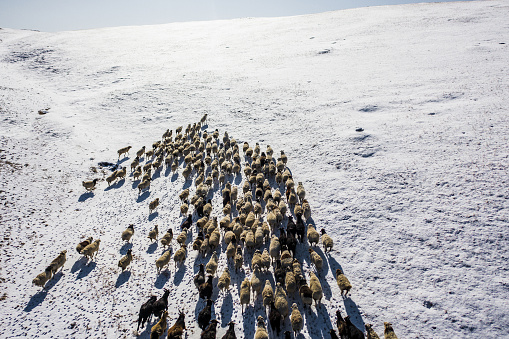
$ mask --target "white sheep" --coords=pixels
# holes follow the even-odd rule
[[[124,154],[128,154],[129,150],[133,147],[129,146],[127,146],[122,148],[117,151],[118,155],[118,159],[120,159],[120,156]]]
[[[220,291],[224,291],[229,290],[229,286],[231,281],[230,275],[228,267],[226,267],[224,271],[218,280],[218,282],[217,286]]]
[[[66,256],[67,250],[63,250],[50,264],[50,266],[52,269],[52,274],[55,274],[58,270],[61,267],[63,271],[63,265],[65,264],[66,260]]]
[[[336,271],[336,280],[341,292],[341,295],[343,295],[343,292],[346,291],[345,293],[345,297],[346,296],[352,287],[352,286],[348,279],[344,274],[342,270],[338,268]]]
[[[187,248],[186,244],[182,244],[180,248],[175,252],[174,256],[175,268],[178,266],[176,265],[180,266],[184,263],[187,255]]]
[[[322,236],[322,245],[323,243],[325,253],[329,252],[332,250],[333,246],[333,239],[327,234],[326,233],[325,229],[323,229],[321,230]]]
[[[79,243],[76,247],[77,252],[80,254],[81,254],[82,250],[87,246],[92,243],[93,239],[93,237],[90,237],[85,240]]]
[[[307,234],[308,240],[311,246],[315,246],[318,244],[320,237],[319,233],[316,230],[314,226],[315,225],[309,224],[308,227]]]
[[[274,301],[274,295],[272,287],[270,282],[268,279],[265,281],[265,285],[262,292],[263,302],[264,307],[266,307],[270,306],[271,302]]]
[[[297,290],[297,285],[295,276],[292,270],[288,269],[288,270],[286,273],[285,279],[285,283],[286,289],[289,294],[292,294],[296,292]]]
[[[96,256],[99,249],[100,239],[97,239],[89,245],[84,248],[81,253],[82,254],[91,260]]]
[[[249,305],[250,303],[250,282],[247,277],[246,277],[242,283],[241,282],[240,297],[240,301],[242,309],[242,313],[244,313],[244,305]]]
[[[253,271],[252,276],[250,281],[254,300],[261,293],[262,289],[262,282],[260,278],[260,269],[258,265],[255,265]]]
[[[44,288],[45,284],[52,278],[52,270],[51,266],[48,266],[45,270],[44,272],[40,273],[37,277],[33,279],[32,284]]]
[[[155,225],[153,230],[150,231],[148,235],[148,237],[153,243],[153,241],[157,241],[158,233],[158,225]]]
[[[206,273],[211,275],[214,276],[215,276],[217,270],[218,262],[218,258],[217,253],[218,252],[214,251],[209,261],[206,265]]]
[[[281,246],[278,238],[276,235],[272,235],[272,236],[269,248],[269,253],[273,262],[274,260],[279,259],[280,255]]]
[[[267,249],[268,248],[265,248],[262,254],[261,259],[261,264],[260,268],[265,270],[266,272],[270,268],[271,260],[271,258]]]
[[[156,198],[156,199],[149,203],[149,214],[151,214],[159,205],[159,198]]]
[[[166,251],[156,260],[156,264],[157,274],[159,274],[164,267],[168,264],[171,258],[171,253],[170,251]]]
[[[301,331],[303,328],[304,323],[303,318],[300,312],[296,303],[293,303],[292,308],[292,312],[290,318],[295,337],[297,337],[297,333]]]
[[[122,272],[129,266],[132,261],[133,258],[131,249],[128,249],[126,255],[121,258],[118,263],[118,268],[119,266],[122,270]]]
[[[84,188],[88,191],[94,190],[97,182],[99,179],[98,180],[97,178],[90,181],[83,181],[82,184]]]
[[[319,272],[322,270],[323,265],[323,261],[322,257],[311,248],[309,248],[310,257],[311,261],[315,267],[318,273]]]
[[[309,286],[313,293],[312,297],[315,301],[315,307],[318,303],[319,306],[321,304],[321,300],[323,296],[323,291],[319,280],[313,272],[309,272],[310,278],[310,282]]]
[[[275,296],[275,306],[280,313],[283,318],[283,319],[287,317],[289,312],[288,307],[288,303],[286,294],[283,288],[279,282],[277,284]]]
[[[255,333],[254,339],[267,339],[269,338],[268,333],[265,327],[265,323],[263,318],[262,316],[258,316],[257,321],[257,329]]]
[[[130,224],[127,228],[127,229],[123,231],[121,237],[122,241],[125,241],[130,242],[130,240],[134,233],[134,224]]]

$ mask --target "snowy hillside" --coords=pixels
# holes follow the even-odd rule
[[[141,146],[149,148],[167,131],[198,122],[206,112],[209,120],[201,132],[218,130],[221,142],[225,131],[238,142],[244,170],[243,142],[274,148],[274,159],[284,149],[295,183],[303,182],[317,229],[325,229],[335,242],[331,254],[325,254],[321,241],[315,250],[325,261],[319,276],[324,296],[321,306],[305,310],[298,293],[289,295],[289,305],[296,301],[305,321],[299,338],[329,338],[329,330],[336,327],[336,309],[361,329],[369,323],[382,338],[384,322],[391,322],[399,338],[500,338],[509,336],[509,232],[509,127],[507,110],[509,106],[509,2],[500,0],[377,7],[284,18],[261,18],[49,33],[0,28],[0,275],[0,338],[134,338],[139,308],[152,295],[160,296],[169,288],[169,327],[175,322],[180,309],[186,313],[186,338],[198,338],[201,332],[195,319],[205,305],[192,281],[200,263],[208,263],[210,252],[204,259],[191,246],[197,235],[196,213],[188,237],[188,254],[183,266],[175,269],[173,259],[183,220],[178,194],[188,186],[194,196],[196,173],[186,182],[181,161],[177,175],[165,167],[153,174],[150,189],[140,194],[128,169]],[[220,338],[233,319],[238,338],[253,338],[258,315],[266,317],[261,295],[242,314],[239,298],[240,282],[252,276],[251,251],[245,250],[243,269],[237,274],[231,261],[231,292],[219,292],[214,278],[214,312]],[[172,258],[167,268],[157,275],[155,261],[164,252],[161,243],[154,244],[146,237],[154,225],[159,225],[159,238],[169,228],[173,229]],[[31,283],[64,248],[68,258],[62,270],[47,283],[45,291]],[[105,181],[113,166],[99,166],[105,162],[117,165],[117,149],[130,145],[134,148],[118,164],[128,167],[127,177],[110,186]],[[90,236],[102,239],[96,260],[88,261],[74,250],[77,244]],[[210,190],[214,216],[222,217],[222,185],[215,181]],[[334,275],[340,267],[353,285],[349,298],[342,298]],[[308,283],[311,265],[307,241],[296,247]],[[135,257],[128,271],[121,273],[116,264],[130,247]],[[225,242],[220,241],[218,277],[227,265]],[[136,226],[130,245],[120,236],[130,223]],[[100,178],[94,193],[87,193],[81,181]],[[241,196],[245,174],[229,177]],[[158,197],[161,204],[151,215],[148,204]],[[263,275],[275,287],[273,269]],[[149,338],[152,321],[139,338]],[[288,317],[282,330],[292,330]]]

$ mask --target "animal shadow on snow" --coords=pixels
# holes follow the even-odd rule
[[[174,275],[174,279],[173,281],[174,285],[179,285],[182,281],[185,275],[187,268],[187,267],[184,262],[180,267],[178,266],[177,265],[176,270]]]
[[[83,256],[76,260],[71,269],[71,273],[74,273],[82,268],[87,262],[87,258],[84,256]]]
[[[167,177],[168,177],[171,172],[171,166],[167,166],[165,170],[164,176]]]
[[[48,293],[48,291],[56,285],[63,275],[63,272],[59,272],[53,276],[45,285],[43,290],[39,291],[31,297],[24,310],[24,312],[30,312],[36,307],[40,305],[45,299]]]
[[[129,280],[131,275],[131,271],[126,270],[119,275],[115,284],[116,289],[117,288],[121,286]]]
[[[125,179],[122,179],[117,182],[105,188],[104,191],[108,191],[112,189],[117,189],[122,187],[125,183]]]
[[[248,307],[244,312],[243,317],[243,323],[244,327],[243,328],[244,338],[253,338],[253,334],[255,333],[255,321],[257,317],[257,314],[255,317],[254,311]],[[265,320],[266,324],[266,328],[268,324],[269,328],[270,326],[268,323],[267,325],[268,319]]]
[[[158,247],[158,242],[156,241],[149,245],[149,246],[146,251],[146,253],[151,254],[153,254],[156,250]]]
[[[128,250],[132,248],[133,246],[133,244],[129,242],[126,243],[120,248],[119,253],[122,255],[126,255]]]
[[[358,308],[356,304],[350,297],[346,297],[344,300],[344,305],[347,315],[351,317],[350,318],[351,322],[358,328],[362,330],[365,328],[365,324],[360,313]]]
[[[144,193],[138,196],[136,202],[138,203],[142,202],[147,199],[150,195],[150,191],[145,191]]]
[[[88,264],[81,267],[81,269],[76,278],[76,280],[79,280],[87,276],[97,265],[95,262],[89,262]]]
[[[177,171],[172,175],[171,180],[171,182],[175,182],[177,180],[178,176],[178,171]]]
[[[94,197],[94,193],[92,192],[88,192],[84,193],[80,196],[78,200],[79,202],[83,202],[90,198]]]
[[[233,314],[233,304],[232,295],[230,291],[228,291],[223,299],[222,305],[220,310],[221,320],[221,327],[223,327],[227,326],[231,319]]]
[[[139,180],[141,179],[138,179],[134,181],[133,180],[132,189],[136,189],[141,181]]]
[[[153,221],[159,214],[159,212],[154,212],[150,214],[149,215],[149,221]]]
[[[163,270],[162,270],[158,276],[154,284],[154,286],[158,289],[162,289],[165,285],[168,280],[169,280],[170,276],[171,275],[169,270],[167,269]]]

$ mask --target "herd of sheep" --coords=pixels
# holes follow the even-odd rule
[[[227,294],[232,281],[229,263],[235,268],[235,273],[250,266],[251,276],[241,281],[239,294],[242,311],[261,296],[267,315],[258,315],[255,339],[270,338],[265,322],[267,317],[274,335],[279,337],[286,316],[290,318],[292,330],[295,336],[303,329],[304,319],[296,303],[288,304],[288,295],[298,294],[304,307],[320,307],[323,294],[320,276],[324,258],[312,248],[321,242],[326,254],[334,248],[333,239],[322,228],[319,233],[311,218],[311,210],[302,181],[296,184],[287,165],[288,159],[283,150],[276,160],[270,146],[263,152],[257,142],[253,149],[246,141],[242,146],[243,162],[237,141],[226,132],[220,141],[219,130],[209,133],[201,127],[207,120],[206,114],[199,123],[177,128],[173,137],[173,130],[167,130],[151,149],[141,148],[130,166],[133,179],[138,181],[138,194],[150,188],[152,173],[165,166],[175,173],[183,163],[182,174],[186,181],[194,179],[195,190],[185,189],[179,195],[181,203],[180,212],[185,218],[175,239],[179,245],[173,256],[175,267],[182,265],[187,257],[188,236],[194,223],[198,233],[192,243],[192,249],[204,257],[212,253],[206,265],[200,264],[200,268],[193,280],[199,294],[207,303],[196,318],[203,338],[215,338],[218,321],[212,318],[212,297],[214,288]],[[174,325],[167,329],[168,313],[168,289],[159,300],[153,295],[140,308],[137,332],[153,315],[160,320],[151,328],[151,338],[158,338],[167,330],[167,338],[180,338],[186,329],[184,311],[180,313]],[[355,338],[365,338],[364,333],[352,324],[348,316],[344,318],[337,310],[337,335],[335,329],[330,330],[330,338]],[[165,250],[154,264],[158,274],[172,261],[170,247],[174,237],[173,228],[169,229],[159,240]],[[66,261],[65,249],[46,269],[33,280],[34,285],[43,286]],[[91,237],[77,244],[76,251],[93,261],[99,249],[100,239],[94,241]],[[301,245],[309,242],[309,260],[315,268],[306,274],[295,254],[303,255]],[[340,268],[334,273],[342,296],[348,294],[352,286]],[[211,196],[215,183],[221,186],[222,210],[213,211]],[[107,184],[126,178],[127,168],[122,167],[105,178]],[[130,248],[117,264],[123,272],[132,262],[133,255]],[[222,240],[226,246],[226,267],[218,267]],[[120,237],[129,243],[134,233],[134,225],[130,224]],[[390,323],[385,323],[384,338],[397,338]],[[96,188],[99,178],[81,183],[88,192]],[[147,235],[151,241],[158,241],[159,231],[157,224]],[[229,327],[223,338],[236,338],[234,323],[230,322]],[[240,175],[243,168],[244,184],[237,187],[231,178]],[[370,325],[366,324],[366,338],[379,338]],[[159,198],[149,202],[149,214],[159,207]],[[118,158],[129,153],[131,145],[118,150]],[[252,262],[244,262],[246,251],[252,255]],[[266,274],[273,274],[275,286],[266,278]],[[292,332],[284,331],[284,338],[291,338]],[[219,276],[216,287],[212,279]]]

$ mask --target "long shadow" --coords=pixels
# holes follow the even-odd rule
[[[128,156],[125,156],[124,158],[117,160],[117,166],[130,159]]]
[[[323,292],[326,299],[329,300],[331,299],[332,295],[331,289],[329,284],[326,279],[327,273],[328,275],[329,266],[327,263],[327,259],[320,248],[316,246],[313,248],[316,253],[320,255],[324,263],[320,272],[317,272],[317,276],[319,279],[322,286]]]
[[[234,182],[238,187],[242,181],[242,176],[240,173],[234,177]]]
[[[190,179],[186,179],[182,188],[182,190],[184,190],[190,187],[191,186],[193,181]]]
[[[158,247],[158,242],[156,241],[154,242],[150,245],[149,246],[146,251],[146,253],[151,254],[153,254],[156,250]]]
[[[227,292],[227,293],[223,299],[222,305],[220,310],[221,318],[221,327],[224,327],[228,325],[228,324],[231,320],[233,313],[233,303],[232,296],[230,292]]]
[[[79,280],[87,276],[97,265],[95,262],[91,262],[87,264],[89,265],[82,266],[82,267],[76,278],[76,280]]]
[[[252,315],[255,312],[249,312],[249,308],[253,306],[251,305],[252,306],[248,306],[243,315],[243,325],[244,325],[243,329],[244,337],[247,338],[252,338],[254,333],[255,333],[255,323],[257,316]],[[267,319],[266,321],[266,326],[270,326],[271,325],[267,324]]]
[[[323,302],[321,306],[317,311],[319,318],[321,318],[319,323],[323,325],[321,329],[323,338],[327,338],[331,335],[329,333],[330,329],[335,329],[335,326],[332,325],[329,314]]]
[[[131,275],[131,271],[124,271],[119,275],[115,284],[116,289],[128,281]]]
[[[346,298],[344,298],[344,305],[347,315],[351,317],[350,318],[351,322],[358,328],[363,331],[364,331],[365,325],[359,310],[355,302],[349,297]]]
[[[31,298],[26,306],[23,311],[26,312],[30,312],[36,307],[40,305],[45,299],[48,293],[48,291],[44,289],[40,291],[39,291],[31,297]]]
[[[92,192],[87,192],[85,193],[84,193],[79,197],[78,202],[83,202],[90,198],[94,197],[94,193]]]
[[[153,221],[159,214],[159,212],[155,211],[157,212],[154,212],[150,214],[148,219],[150,220],[148,221]]]
[[[154,284],[154,286],[158,289],[162,289],[165,285],[168,280],[169,280],[170,276],[171,275],[169,270],[163,270],[158,276]]]
[[[147,199],[150,195],[150,191],[146,190],[148,191],[143,192],[142,194],[138,196],[136,202],[138,203],[142,202]]]
[[[133,248],[133,244],[129,242],[127,243],[126,243],[120,248],[119,253],[122,255],[126,255],[128,250]]]
[[[183,279],[185,275],[186,269],[187,271],[187,267],[184,262],[179,268],[177,265],[176,271],[174,275],[174,279],[173,282],[175,285],[179,285]]]
[[[177,179],[179,175],[177,170],[172,176],[171,178],[171,182],[175,182]]]
[[[71,269],[71,273],[74,273],[79,270],[87,263],[88,259],[84,256],[83,256],[76,260]]]
[[[160,177],[160,171],[161,173],[160,169],[157,169],[154,173],[152,177],[152,181],[153,181],[158,178]]]
[[[167,177],[168,177],[171,172],[171,166],[167,166],[165,170],[164,176]]]
[[[331,272],[334,277],[336,276],[336,271],[338,268],[342,270],[343,272],[342,266],[336,261],[334,257],[329,255],[327,259],[328,259],[329,269],[330,267]]]
[[[141,181],[140,179],[136,179],[138,180],[134,180],[132,184],[132,189],[136,189]]]

